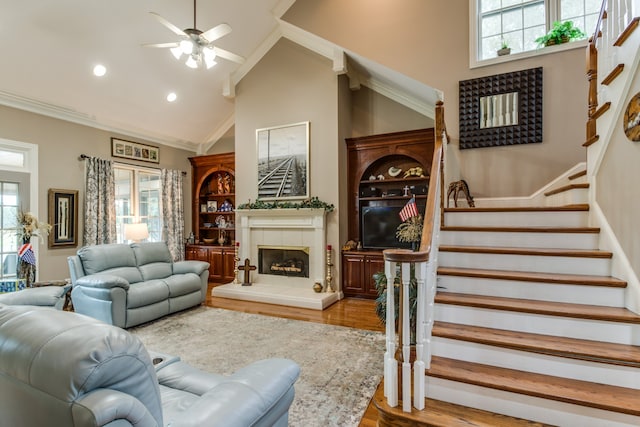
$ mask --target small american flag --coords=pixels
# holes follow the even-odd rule
[[[412,197],[403,208],[399,213],[400,219],[404,222],[410,218],[414,217],[419,215],[418,209],[415,201],[415,197]]]
[[[18,256],[24,261],[30,264],[35,265],[36,265],[36,260],[35,255],[33,251],[31,243],[26,243],[21,246],[18,251]]]

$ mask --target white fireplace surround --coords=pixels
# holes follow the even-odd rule
[[[249,209],[236,211],[236,217],[237,225],[240,236],[239,257],[242,263],[247,257],[254,266],[258,260],[258,246],[276,246],[309,247],[309,278],[276,276],[268,274],[260,274],[254,270],[252,281],[257,284],[262,283],[279,284],[285,282],[311,288],[315,282],[325,283],[326,271],[326,213],[324,209]]]
[[[252,265],[258,265],[258,246],[296,246],[309,248],[309,277],[291,277],[268,274],[259,274],[258,270],[251,271],[252,286],[244,286],[233,284],[218,286],[213,289],[213,294],[217,296],[301,307],[319,309],[324,309],[339,299],[340,292],[314,292],[313,288],[314,282],[320,282],[326,289],[326,211],[322,209],[300,208],[302,209],[289,208],[285,209],[236,209],[236,233],[239,243],[238,257],[242,265],[247,257]],[[241,283],[244,276],[242,270],[238,276]],[[334,277],[333,289],[337,288]]]

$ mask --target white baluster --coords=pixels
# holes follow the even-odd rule
[[[398,365],[395,356],[396,347],[395,318],[395,307],[394,286],[396,267],[396,262],[385,261],[385,273],[387,281],[386,296],[387,296],[386,313],[386,348],[384,366],[384,394],[387,398],[387,402],[390,407],[396,407],[398,404]]]
[[[410,324],[410,308],[409,299],[410,277],[410,263],[403,262],[401,265],[402,300],[400,302],[402,305],[402,317],[401,321],[402,335],[402,353],[403,357],[402,368],[402,408],[404,412],[411,412],[412,399],[411,398],[411,374],[410,351],[411,347]]]
[[[425,314],[427,297],[427,293],[425,280],[426,276],[426,262],[420,262],[415,264],[415,275],[417,283],[417,302],[416,325],[416,360],[414,363],[414,388],[413,405],[416,409],[420,410],[424,409],[425,403],[425,365],[424,361],[425,345]]]

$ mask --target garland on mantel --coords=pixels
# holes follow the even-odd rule
[[[312,197],[300,202],[280,201],[266,202],[259,199],[252,203],[250,199],[248,203],[240,204],[236,209],[298,209],[302,208],[323,209],[328,212],[332,212],[334,209],[334,205],[320,200],[316,197]]]

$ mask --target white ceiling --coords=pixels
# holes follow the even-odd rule
[[[30,1],[0,0],[0,58],[0,103],[148,140],[201,152],[233,126],[234,101],[232,97],[234,85],[282,35],[334,60],[334,68],[337,73],[347,72],[347,62],[352,65],[350,72],[352,79],[428,115],[438,95],[430,88],[309,34],[278,19],[296,0],[201,0],[197,3],[196,28],[205,31],[225,21],[234,31],[214,42],[217,46],[246,57],[248,61],[242,66],[223,59],[212,69],[190,69],[173,57],[168,50],[142,47],[144,43],[174,42],[178,37],[148,13],[154,11],[181,29],[193,27],[193,2],[189,0],[80,0]],[[107,74],[100,78],[93,76],[92,69],[98,62],[107,66]],[[175,92],[179,98],[173,104],[166,101],[168,92]]]

